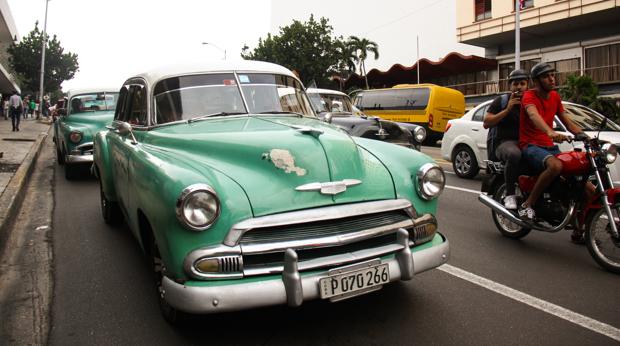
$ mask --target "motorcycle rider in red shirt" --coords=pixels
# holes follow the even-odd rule
[[[557,115],[562,122],[571,133],[575,135],[584,131],[573,123],[565,113],[559,94],[554,90],[555,84],[555,69],[546,63],[539,63],[531,68],[531,77],[535,88],[525,92],[521,101],[520,128],[519,144],[524,158],[530,166],[541,173],[531,193],[518,209],[519,216],[526,221],[533,221],[535,213],[532,207],[544,191],[560,174],[562,170],[562,162],[554,156],[561,152],[555,142],[559,143],[567,140],[567,136],[553,131],[553,124],[554,116]],[[593,184],[588,184],[586,190],[586,198],[590,198],[594,193]],[[572,239],[576,241],[581,232],[576,225]]]

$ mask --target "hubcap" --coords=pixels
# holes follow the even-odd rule
[[[463,174],[467,174],[471,169],[471,156],[465,151],[460,151],[456,156],[455,161],[455,165],[458,172]]]

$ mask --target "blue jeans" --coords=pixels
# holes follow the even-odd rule
[[[549,146],[551,147],[532,145],[534,144],[529,144],[522,150],[522,154],[531,168],[535,170],[537,174],[541,173],[546,169],[545,162],[549,157],[554,156],[561,153],[557,145]]]

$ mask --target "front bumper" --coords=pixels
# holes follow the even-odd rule
[[[65,158],[65,162],[70,164],[93,163],[93,142],[87,142],[82,144],[75,147]]]
[[[250,309],[262,307],[286,304],[290,306],[297,306],[306,301],[320,298],[319,285],[319,280],[327,276],[327,271],[306,274],[297,272],[297,264],[294,251],[290,250],[293,254],[287,253],[287,267],[280,278],[234,284],[226,284],[210,286],[190,286],[177,283],[165,276],[163,280],[164,297],[170,305],[180,310],[191,313],[206,314]],[[443,242],[427,248],[412,251],[408,246],[382,262],[389,264],[390,282],[401,280],[409,280],[414,275],[437,267],[445,263],[449,257],[449,242],[444,236],[438,233]]]
[[[70,164],[91,163],[93,162],[93,155],[91,154],[89,155],[67,155],[65,159],[65,162]]]

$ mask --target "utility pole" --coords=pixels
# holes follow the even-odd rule
[[[520,14],[521,4],[520,6],[521,1],[519,0],[515,0],[515,69],[520,69]]]
[[[44,94],[44,77],[45,57],[47,38],[46,30],[47,20],[48,6],[49,0],[45,0],[46,4],[45,11],[45,15],[44,26],[42,36],[42,45],[41,64],[40,81],[39,108],[39,112],[37,115],[37,119],[39,119],[44,107],[44,102],[43,98]]]
[[[419,44],[419,37],[420,36],[416,35],[416,41],[417,59],[417,64],[416,68],[417,72],[417,84],[420,84],[420,63]]]

